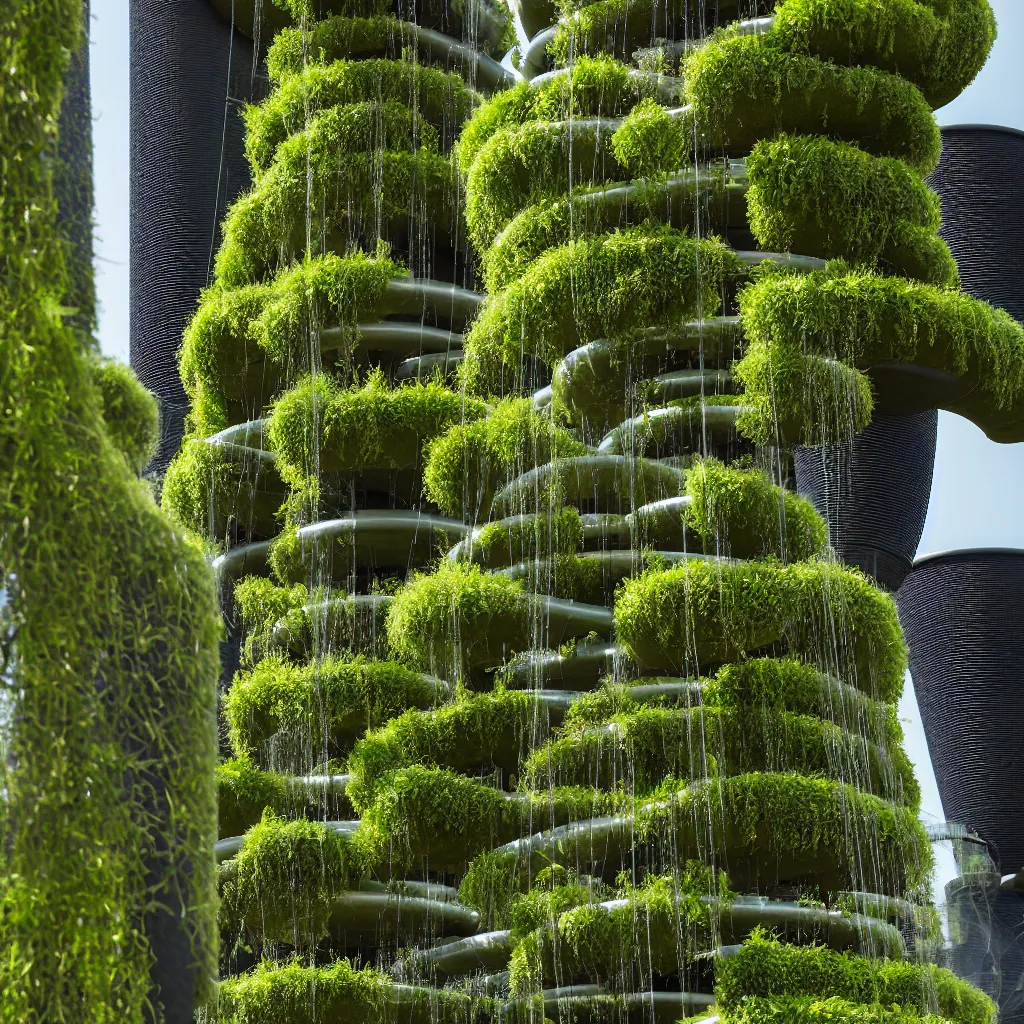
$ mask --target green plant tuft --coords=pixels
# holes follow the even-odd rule
[[[907,656],[893,600],[875,587],[859,571],[825,561],[811,561],[786,565],[772,562],[722,563],[690,561],[680,567],[648,573],[625,582],[615,604],[616,634],[628,653],[647,668],[687,670],[742,659],[746,654],[772,645],[782,645],[791,653],[886,701],[896,700],[901,691]]]
[[[124,456],[133,472],[140,475],[155,452],[159,438],[159,413],[156,399],[140,382],[130,367],[109,359],[97,359],[92,367],[93,379],[100,393],[104,421],[111,441]]]
[[[446,514],[474,519],[487,515],[495,492],[511,479],[551,459],[583,454],[587,449],[565,429],[556,425],[551,416],[535,410],[531,399],[505,399],[492,406],[487,416],[470,422],[457,423],[431,441],[426,450],[424,485],[426,496]]]

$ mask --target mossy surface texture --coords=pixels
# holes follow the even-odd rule
[[[79,2],[4,3],[0,13],[0,130],[6,151],[0,174],[0,245],[5,271],[0,277],[0,352],[4,457],[0,503],[0,563],[4,567],[3,644],[5,706],[0,914],[2,1019],[13,1023],[73,1020],[140,1022],[148,1018],[152,951],[145,919],[156,904],[177,907],[174,926],[182,929],[196,969],[180,982],[208,995],[217,970],[213,846],[216,827],[214,698],[218,628],[212,576],[201,553],[155,506],[150,488],[134,476],[152,444],[153,408],[127,373],[104,371],[96,382],[90,344],[61,320],[67,283],[50,174],[64,71],[84,20]]]

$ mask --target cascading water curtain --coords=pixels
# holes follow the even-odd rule
[[[190,439],[166,476],[164,506],[222,548],[216,564],[242,639],[242,668],[222,697],[225,756],[219,769],[222,986],[207,1018],[221,1022],[657,1021],[938,1021],[991,1024],[992,1002],[933,962],[942,940],[929,892],[930,854],[896,711],[907,655],[891,597],[830,555],[824,521],[789,489],[792,446],[847,439],[871,420],[873,366],[905,378],[905,410],[953,408],[1001,439],[1024,437],[1024,331],[1006,314],[962,294],[925,176],[940,153],[933,108],[958,95],[983,65],[995,32],[987,0],[783,0],[777,3],[610,0],[559,12],[525,1],[514,17],[529,40],[499,64],[512,39],[508,13],[487,4],[390,6],[377,0],[280,0],[281,8],[257,7],[253,34],[275,32],[266,57],[273,92],[246,116],[255,186],[229,212],[215,276],[185,336],[180,363],[192,404]]]

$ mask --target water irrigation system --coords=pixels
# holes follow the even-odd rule
[[[132,365],[164,413],[157,439],[151,399],[89,350],[91,307],[57,308],[63,265],[38,247],[36,220],[58,229],[47,163],[66,55],[81,43],[77,0],[29,0],[8,13],[0,110],[19,147],[4,235],[49,314],[35,319],[9,282],[1,295],[26,338],[8,407],[72,412],[32,419],[35,454],[59,427],[69,453],[49,498],[40,473],[17,476],[1,507],[32,509],[2,532],[5,786],[2,904],[4,1020],[203,1021],[209,1024],[675,1024],[1004,1024],[1020,1016],[1024,833],[1013,803],[1024,781],[1013,751],[1022,561],[1018,552],[913,561],[927,508],[939,408],[963,415],[1000,443],[1024,441],[1024,338],[1012,227],[1021,216],[992,160],[1018,137],[966,126],[942,140],[933,112],[971,84],[996,34],[987,0],[516,0],[132,0]],[[896,708],[908,665],[909,656],[951,824],[926,830]],[[931,896],[934,839],[953,840],[963,874],[947,889],[948,935]],[[212,563],[223,616],[217,742],[213,734],[212,584],[199,553]],[[46,609],[38,581],[84,565],[93,587]],[[58,527],[69,502],[92,523],[86,557]],[[43,771],[64,744],[75,774]],[[60,842],[40,853],[38,815]],[[16,541],[39,521],[47,547]],[[76,922],[76,886],[95,900]]]

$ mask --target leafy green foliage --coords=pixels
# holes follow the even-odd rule
[[[428,122],[415,118],[409,108],[392,100],[382,108],[368,102],[329,109],[278,147],[272,162],[249,192],[232,204],[223,226],[224,240],[215,260],[216,277],[226,287],[261,281],[303,254],[346,250],[364,233],[374,238],[375,226],[391,218],[407,219],[411,211],[421,211],[422,230],[429,222],[446,230],[458,203],[460,183],[448,159],[436,153],[436,132]]]
[[[757,142],[780,134],[821,135],[853,143],[871,154],[899,158],[923,174],[935,168],[940,152],[940,136],[928,103],[913,84],[894,75],[868,67],[844,67],[813,57],[784,51],[765,35],[730,36],[726,34],[694,50],[685,63],[686,97],[693,106],[698,133],[713,144],[726,144],[736,156],[748,151]]]
[[[114,360],[97,359],[92,366],[93,378],[100,393],[103,418],[111,441],[123,454],[130,468],[137,474],[141,474],[155,452],[159,437],[159,413],[155,398],[138,380],[131,368]]]
[[[378,305],[385,296],[388,281],[401,273],[382,249],[373,258],[356,251],[343,256],[328,254],[306,258],[278,275],[271,283],[230,288],[215,284],[202,293],[198,308],[185,331],[178,366],[192,405],[190,420],[193,431],[203,436],[261,414],[265,404],[281,386],[308,370],[311,363],[310,344],[324,327],[350,328],[349,340],[336,357],[342,363],[350,360],[357,339],[352,329],[360,319],[376,320]]]
[[[460,1024],[471,1024],[478,1009],[486,1011],[489,1001],[456,991],[421,988],[408,993],[414,998],[404,998],[401,989],[386,973],[368,968],[358,970],[346,959],[322,967],[308,966],[297,960],[283,965],[272,961],[263,962],[254,970],[227,981],[221,986],[216,1019],[217,1024],[319,1024],[329,1020],[343,1021],[347,1024]]]
[[[296,756],[317,759],[316,750],[320,749],[322,761],[343,755],[364,730],[377,728],[411,708],[429,709],[442,694],[428,679],[396,663],[331,657],[310,665],[297,665],[273,655],[237,676],[224,700],[223,713],[229,728],[232,747],[237,756],[260,760],[265,744],[273,742],[273,757],[278,763],[294,747]]]
[[[810,54],[839,63],[871,65],[913,80],[936,109],[956,98],[971,82],[986,61],[997,31],[989,0],[896,0],[867,4],[854,0],[787,0],[776,7],[771,40],[786,49]]]
[[[436,378],[390,388],[381,370],[373,370],[362,387],[345,389],[324,373],[307,377],[276,401],[267,427],[271,447],[277,454],[282,474],[292,483],[300,483],[306,476],[377,466],[396,468],[415,464],[425,443],[449,429],[452,425],[481,416],[484,410],[483,402],[448,389]]]
[[[346,767],[351,776],[347,792],[358,811],[369,805],[380,782],[387,774],[399,768],[419,764],[473,772],[498,767],[508,773],[515,772],[523,755],[529,751],[530,745],[547,731],[547,723],[541,719],[533,696],[528,692],[499,690],[490,693],[464,695],[454,702],[434,711],[410,710],[388,722],[383,728],[368,732],[355,745]]]
[[[254,171],[258,173],[270,165],[277,147],[292,135],[305,130],[309,119],[330,108],[368,102],[384,103],[399,102],[407,104],[439,132],[443,149],[450,148],[453,130],[469,116],[479,100],[459,75],[401,60],[368,59],[364,60],[339,60],[329,64],[312,64],[288,78],[261,104],[248,106],[244,112],[246,131],[246,153]]]
[[[522,125],[528,121],[561,121],[573,118],[614,118],[628,114],[641,100],[652,98],[660,83],[650,77],[636,74],[629,66],[606,55],[578,56],[569,73],[537,84],[523,82],[496,95],[476,110],[463,129],[456,147],[459,164],[463,174],[468,175],[479,153],[487,141],[501,130]]]
[[[716,966],[716,994],[719,1005],[730,1014],[752,998],[777,1000],[781,997],[836,997],[849,1002],[898,1006],[920,1014],[934,1014],[958,1024],[992,1024],[995,1018],[995,1007],[986,995],[950,972],[930,964],[899,961],[879,961],[849,953],[840,953],[821,946],[797,946],[783,943],[759,930],[748,938],[739,951],[732,956],[719,960]]]
[[[767,250],[802,253],[823,258],[842,257],[855,264],[883,265],[933,284],[954,288],[960,280],[948,247],[936,235],[940,222],[939,197],[899,159],[872,156],[854,146],[821,137],[784,135],[756,144],[746,162],[751,187],[747,194],[748,221],[760,245]],[[915,259],[915,249],[923,246],[933,249],[932,256]]]
[[[911,362],[972,381],[975,393],[963,401],[963,411],[997,434],[1001,430],[1014,437],[1020,428],[1019,404],[1024,393],[1024,329],[1005,313],[969,296],[897,278],[889,278],[836,261],[825,269],[805,276],[768,275],[744,289],[739,298],[741,317],[751,347],[735,371],[751,390],[766,397],[784,391],[785,367],[805,352],[863,367],[886,361]],[[842,390],[831,396],[823,380],[818,401],[843,406]]]
[[[792,655],[817,665],[887,702],[899,696],[906,667],[906,651],[892,599],[870,583],[860,571],[820,560],[784,565],[772,562],[720,563],[693,561],[672,569],[649,572],[625,582],[615,606],[617,636],[628,652],[645,667],[688,668],[743,659],[746,653],[782,643]]]
[[[801,881],[831,892],[850,889],[898,895],[925,887],[932,867],[931,852],[926,833],[912,809],[892,804],[847,784],[795,774],[755,773],[692,783],[619,818],[607,838],[611,857],[628,866],[641,851],[648,871],[667,870],[691,857],[718,862],[728,856],[730,883],[741,889]],[[518,851],[495,850],[475,858],[460,885],[460,899],[480,911],[488,927],[507,927],[509,909],[516,897],[530,889],[534,872],[552,862],[572,865],[575,853],[591,849],[594,838],[582,829],[575,838],[568,836],[529,857]],[[872,849],[870,864],[859,856],[858,850]]]
[[[684,233],[659,226],[645,226],[568,243],[543,253],[508,289],[489,298],[465,337],[466,360],[461,367],[465,384],[483,394],[500,387],[503,368],[519,366],[524,355],[533,355],[552,365],[573,348],[595,338],[614,336],[638,325],[648,326],[715,314],[720,306],[720,283],[735,266],[735,258],[718,239],[695,239]]]
[[[331,898],[354,888],[366,873],[366,865],[357,844],[347,836],[321,823],[299,819],[287,821],[266,810],[261,821],[247,832],[236,859],[237,873],[233,911],[247,920],[253,931],[302,946],[322,935],[331,912]]]
[[[611,717],[608,721],[582,730],[578,728],[534,751],[523,766],[522,786],[533,788],[555,785],[591,784],[608,790],[622,784],[639,795],[656,791],[668,777],[686,778],[706,774],[737,775],[757,771],[797,771],[810,775],[854,780],[863,788],[909,806],[918,806],[920,792],[909,760],[900,748],[889,754],[856,731],[849,731],[815,717],[749,707],[726,709],[709,706],[693,709],[643,708]]]
[[[451,679],[459,679],[469,668],[494,665],[503,660],[503,653],[527,649],[530,635],[529,607],[522,585],[506,577],[486,574],[478,566],[444,560],[433,574],[414,576],[397,596],[389,611],[387,630],[389,641],[396,656],[412,667]]]
[[[262,771],[247,757],[222,762],[217,768],[219,833],[222,838],[244,835],[246,830],[261,820],[265,809],[270,808],[275,814],[283,814],[288,808],[289,779],[285,776],[274,772]]]
[[[709,897],[729,897],[724,872],[718,876],[708,865],[689,860],[681,870],[670,875],[650,875],[638,886],[627,883],[618,888],[615,901],[602,903],[576,898],[577,905],[563,909],[522,942],[526,955],[512,958],[510,976],[512,993],[521,997],[539,990],[541,986],[574,979],[596,979],[620,990],[633,991],[644,977],[673,975],[695,953],[703,951],[711,941],[716,914]],[[522,899],[513,904],[516,921],[522,920]],[[551,911],[567,900],[564,892],[559,900],[549,903]]]
[[[760,541],[762,555],[781,553],[790,561],[804,560],[820,553],[828,541],[826,524],[808,500],[773,484],[765,472],[757,470],[744,470],[728,467],[716,459],[698,459],[686,475],[686,493],[692,500],[684,512],[686,526],[703,539],[706,550],[713,551],[721,544],[746,551],[756,550]]]
[[[532,399],[504,399],[491,407],[487,416],[468,422],[457,423],[431,441],[426,450],[424,485],[426,496],[446,514],[473,518],[487,514],[494,494],[504,483],[531,468],[557,458],[583,454],[587,449],[565,429],[556,425],[551,417],[534,410]]]

